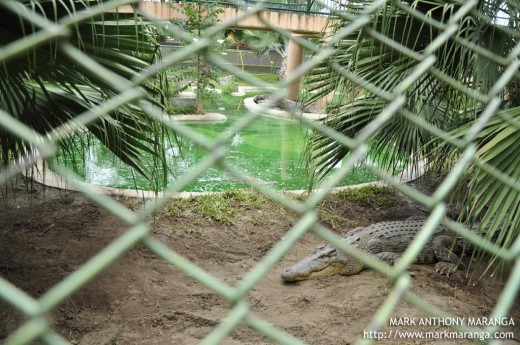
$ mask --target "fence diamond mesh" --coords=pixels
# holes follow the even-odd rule
[[[252,313],[248,293],[297,242],[304,234],[312,232],[386,277],[391,285],[391,292],[375,313],[366,331],[375,332],[384,329],[400,301],[406,301],[428,316],[449,317],[450,313],[426,302],[410,290],[413,283],[407,271],[438,225],[443,225],[486,253],[512,266],[510,274],[489,318],[507,318],[520,289],[520,253],[518,200],[520,189],[517,151],[520,113],[518,109],[520,34],[518,30],[520,4],[516,1],[373,1],[312,3],[314,16],[327,16],[330,22],[319,38],[296,35],[268,20],[263,2],[236,3],[236,17],[215,23],[198,37],[141,9],[142,3],[129,0],[118,0],[77,2],[1,0],[0,11],[6,28],[15,27],[24,34],[20,37],[6,35],[0,50],[3,72],[0,126],[5,145],[0,185],[6,185],[16,175],[44,162],[89,199],[127,224],[127,231],[73,272],[36,299],[0,276],[0,298],[25,316],[26,321],[6,338],[3,344],[28,344],[37,340],[50,344],[71,344],[71,340],[55,331],[47,316],[67,299],[138,244],[145,246],[158,256],[229,302],[229,312],[203,340],[203,344],[219,344],[239,325],[245,325],[280,344],[303,344],[301,340],[274,324],[270,324]],[[220,165],[227,173],[297,214],[299,220],[234,287],[222,281],[159,241],[150,232],[150,217],[173,196],[207,170]],[[265,28],[301,45],[312,56],[278,82],[268,102],[255,111],[251,111],[218,137],[210,139],[181,122],[172,121],[161,105],[160,73],[193,56],[199,54],[238,79],[260,88],[270,85],[226,61],[220,53],[212,51],[213,38],[249,19],[260,22]],[[160,136],[166,130],[190,140],[207,150],[206,157],[156,194],[156,198],[139,211],[133,211],[109,196],[96,193],[70,169],[56,165],[53,159],[60,149],[60,143],[92,126],[123,126],[128,120],[144,131]],[[430,212],[423,228],[396,264],[390,268],[384,263],[341,241],[339,236],[319,223],[315,208],[347,174],[364,161],[368,153],[388,151],[388,144],[397,152],[380,166],[366,165],[379,178]],[[291,107],[286,110],[310,129],[310,155],[318,162],[314,174],[315,180],[328,175],[303,201],[298,201],[247,174],[227,160],[226,142],[284,97],[284,90],[302,78],[310,102],[329,95],[331,116],[321,121],[310,120]],[[153,56],[154,44],[145,43],[148,38],[161,35],[175,37],[182,42],[181,47],[144,67],[132,59],[121,63],[135,63],[131,73],[107,62],[112,57],[91,55],[91,47],[102,30],[108,30],[107,41],[118,30],[139,31],[143,36],[142,44],[135,52],[136,57]],[[49,76],[58,67],[60,57],[72,63],[75,73],[86,85],[101,84],[107,90],[94,102],[84,89],[72,89],[66,81],[53,87],[53,94],[21,94],[9,91],[8,84],[39,85],[45,79],[33,79],[31,69],[8,79],[9,71],[36,66],[40,59],[47,59]],[[468,171],[475,177],[469,186],[479,200],[467,214],[468,218],[487,210],[482,223],[494,233],[509,227],[501,239],[503,246],[475,233],[462,223],[445,219],[447,199]],[[449,172],[432,195],[428,195],[405,184],[388,172],[397,160],[418,165],[411,155],[435,164],[450,166]],[[71,107],[71,116],[47,123],[47,127],[37,127],[40,107],[25,108],[20,100],[64,97],[65,89],[78,97],[88,98],[81,107]],[[413,128],[414,138],[380,140],[392,132],[393,126]],[[131,6],[135,14],[120,17],[114,16],[122,6]],[[340,168],[328,169],[337,157],[342,159],[347,151],[350,156]],[[480,332],[482,328],[459,324],[454,329],[465,332]],[[148,150],[162,143],[159,139],[144,140]],[[93,28],[88,37],[80,37],[79,32],[84,25]],[[134,48],[125,45],[124,31],[118,38],[121,50]],[[490,333],[497,331],[500,325],[486,325],[483,330]],[[125,136],[119,144],[138,146]],[[435,149],[422,153],[419,148],[433,144]],[[364,338],[358,344],[372,344],[376,339]],[[127,112],[138,114],[138,118],[127,116]],[[332,155],[322,155],[323,149]]]

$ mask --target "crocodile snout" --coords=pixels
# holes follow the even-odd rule
[[[290,267],[283,269],[281,273],[281,278],[285,281],[287,282],[294,281],[294,270]]]

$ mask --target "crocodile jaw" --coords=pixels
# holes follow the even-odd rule
[[[284,269],[281,274],[282,279],[286,282],[293,282],[301,280],[314,279],[322,277],[331,276],[338,274],[340,274],[344,267],[343,265],[329,265],[320,270],[309,272],[303,272],[299,271],[293,267],[289,267]]]
[[[281,273],[281,278],[286,282],[292,282],[302,280],[312,279],[340,274],[345,268],[345,262],[337,255],[336,250],[331,250],[328,248],[327,252],[317,252],[304,259],[292,266],[284,269]]]

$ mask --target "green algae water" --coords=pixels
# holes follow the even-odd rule
[[[227,151],[226,161],[239,169],[256,178],[258,182],[281,190],[294,190],[309,189],[309,180],[301,160],[307,134],[308,128],[295,120],[260,116],[246,127],[231,137],[225,146]],[[118,188],[153,190],[153,185],[147,180],[119,161],[101,143],[95,143],[89,148],[84,160],[75,168],[87,183]],[[223,113],[229,118],[225,122],[195,122],[187,125],[212,140],[226,132],[236,121],[247,114],[247,110],[243,107],[242,98],[229,96],[219,96],[213,108],[206,107],[206,111]],[[168,183],[173,183],[177,177],[187,172],[199,161],[207,156],[207,151],[186,138],[178,137],[178,141],[172,140],[171,146],[167,148],[166,155],[169,170]],[[249,187],[219,167],[215,166],[206,171],[184,189],[184,191],[199,192],[210,192]],[[364,169],[355,169],[342,181],[341,185],[351,185],[377,180],[374,175]]]

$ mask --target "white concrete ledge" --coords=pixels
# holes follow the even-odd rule
[[[278,88],[273,86],[274,87],[267,87],[249,86],[239,86],[239,90],[241,90],[244,92],[269,92],[271,93],[275,91],[279,90],[282,91]]]
[[[206,113],[204,114],[198,115],[194,114],[178,115],[173,115],[169,116],[170,119],[174,121],[202,121],[215,122],[226,121],[228,117],[224,115],[219,113]]]
[[[260,113],[261,115],[273,117],[284,118],[295,118],[290,112],[284,110],[278,109],[264,109],[261,104],[257,104],[254,100],[254,97],[244,99],[244,105],[247,109],[251,111]],[[299,114],[301,114],[304,118],[314,120],[318,120],[323,118],[327,116],[327,114],[319,113],[302,113],[300,110]]]
[[[232,92],[231,95],[235,97],[241,97],[246,95],[246,93],[239,88],[239,91],[235,92]]]
[[[47,186],[61,189],[77,191],[87,190],[99,194],[114,195],[138,198],[159,198],[164,196],[163,192],[158,192],[135,189],[124,189],[94,185],[80,181],[75,181],[69,182],[66,179],[50,170],[43,168],[42,164],[38,164],[33,174],[27,174],[23,173],[26,177],[30,178],[37,182]],[[393,178],[404,183],[414,180],[424,174],[425,163],[420,166],[415,168],[409,167],[405,169],[402,173]],[[333,188],[330,192],[333,193],[351,189],[356,189],[368,186],[388,186],[387,182],[382,180],[353,185],[342,186]],[[219,193],[221,192],[178,192],[172,194],[171,197],[182,198]],[[284,190],[283,192],[293,194],[305,194],[309,190]],[[315,190],[320,192],[320,189]]]

